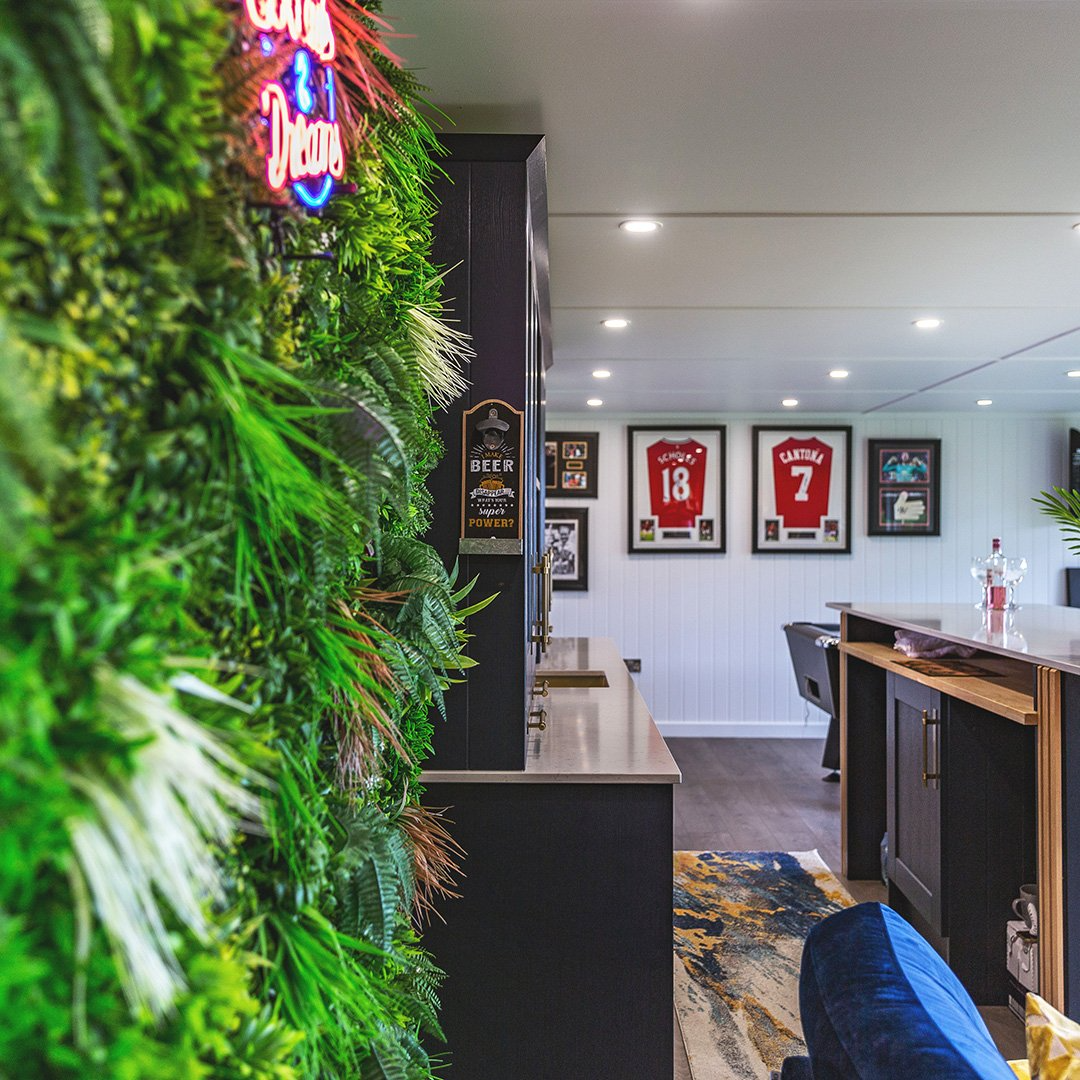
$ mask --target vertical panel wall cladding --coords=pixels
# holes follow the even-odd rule
[[[782,628],[789,621],[837,621],[825,603],[835,600],[887,602],[969,602],[977,627],[979,591],[968,570],[972,556],[988,552],[992,536],[1002,536],[1007,553],[1027,556],[1030,570],[1016,592],[1021,605],[1065,602],[1065,566],[1080,566],[1080,557],[1069,553],[1056,526],[1031,500],[1042,490],[1066,482],[1069,426],[1080,426],[1077,415],[839,414],[813,417],[824,424],[852,425],[853,526],[851,555],[756,555],[751,551],[752,425],[780,422],[775,415],[701,414],[675,416],[658,413],[618,416],[553,412],[548,419],[549,431],[598,431],[600,465],[598,498],[561,504],[589,508],[589,587],[587,592],[559,591],[555,599],[554,620],[559,636],[612,636],[624,657],[641,657],[643,670],[634,679],[664,735],[796,736],[803,733],[825,738],[826,715],[800,698]],[[722,555],[632,555],[627,553],[627,426],[665,423],[720,423],[727,426],[727,552]],[[868,536],[866,524],[867,442],[881,437],[936,438],[942,441],[942,532],[940,537]]]
[[[448,452],[431,477],[434,522],[428,538],[448,563],[459,562],[459,583],[477,579],[471,600],[499,593],[494,603],[468,620],[468,653],[481,665],[446,694],[447,721],[436,726],[430,769],[523,769],[526,725],[542,615],[542,576],[534,571],[542,552],[543,490],[540,480],[544,426],[544,372],[551,362],[548,278],[545,138],[534,135],[462,135],[440,137],[450,156],[439,161],[446,175],[435,184],[439,208],[435,221],[434,262],[446,270],[447,316],[472,337],[476,355],[466,372],[471,390],[437,421]],[[463,415],[490,400],[522,413],[518,518],[514,528],[499,530],[490,553],[478,553],[482,540],[462,545],[463,481],[473,429],[488,410],[468,418],[469,436],[463,436]],[[508,411],[497,405],[498,420]]]

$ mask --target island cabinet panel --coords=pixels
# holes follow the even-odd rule
[[[1011,903],[1023,883],[1035,880],[1037,858],[1036,731],[891,672],[887,675],[887,771],[888,867],[890,903],[908,917],[948,961],[978,1004],[1002,1004],[1006,1001],[1005,924],[1012,917]]]
[[[948,844],[942,813],[942,788],[945,781],[942,728],[947,722],[941,695],[920,684],[888,674],[887,753],[888,869],[890,881],[940,936],[944,934],[943,862]]]
[[[1024,726],[960,700],[949,699],[945,749],[944,810],[948,847],[943,890],[948,899],[947,925],[950,965],[980,1004],[1003,1004],[1007,994],[1004,962],[1006,922],[1015,917],[1010,906],[1022,884],[1037,881],[1037,735],[1035,727]]]
[[[1058,824],[1061,832],[1061,844],[1045,844],[1048,851],[1047,863],[1057,872],[1048,889],[1040,876],[1040,892],[1046,891],[1061,907],[1060,936],[1067,945],[1056,979],[1070,1016],[1080,1017],[1080,672],[1062,675],[1060,687],[1061,710],[1056,743],[1045,747],[1042,759],[1048,816]]]
[[[883,669],[844,653],[841,658],[841,793],[843,873],[854,880],[878,878],[881,872],[881,842],[887,828],[885,777],[886,773],[886,673]]]

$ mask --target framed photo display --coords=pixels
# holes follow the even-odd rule
[[[868,535],[940,536],[940,439],[869,439],[868,447]]]
[[[851,551],[851,427],[818,426],[756,426],[752,427],[754,529],[752,551],[756,553],[788,553],[843,554]]]
[[[725,551],[726,522],[725,515],[726,429],[722,426],[666,426],[628,427],[629,477],[628,549],[630,553],[720,553]]]
[[[548,432],[545,436],[545,473],[546,493],[549,498],[596,498],[598,493],[597,457],[598,443],[598,432],[582,433]]]
[[[588,591],[588,512],[586,508],[568,508],[547,506],[545,513],[544,547],[552,553],[552,587],[556,590],[571,590]]]

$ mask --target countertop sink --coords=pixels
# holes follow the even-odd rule
[[[538,687],[542,686],[545,681],[549,688],[585,688],[606,687],[610,685],[605,673],[599,670],[559,670],[538,672],[535,681]]]

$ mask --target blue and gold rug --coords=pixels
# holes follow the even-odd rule
[[[825,917],[855,902],[815,852],[674,852],[674,929],[676,1010],[694,1080],[767,1080],[771,1070],[779,1070],[784,1057],[805,1052],[798,1017],[798,978],[803,942],[810,928]]]

